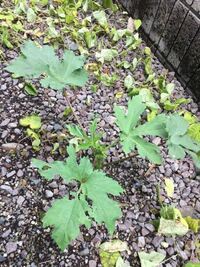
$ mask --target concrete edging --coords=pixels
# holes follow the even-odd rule
[[[200,101],[200,0],[118,0],[134,18],[140,18],[143,23],[143,31],[153,46],[154,52],[161,60],[165,64],[176,72],[178,78],[185,88],[186,86]]]

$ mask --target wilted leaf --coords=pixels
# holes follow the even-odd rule
[[[188,135],[193,139],[200,142],[200,123],[196,123],[191,125],[190,125],[188,129]]]
[[[174,184],[172,180],[168,178],[166,178],[165,181],[165,189],[168,196],[169,197],[173,197],[174,191]]]
[[[149,47],[145,47],[144,52],[146,55],[150,56],[151,54],[151,49]]]
[[[113,60],[113,58],[117,56],[118,54],[117,50],[113,49],[102,49],[101,52],[96,52],[95,56],[99,62],[100,61],[103,65],[104,61],[105,61],[109,62]]]
[[[157,110],[161,108],[159,106],[156,102],[150,90],[151,89],[143,88],[139,90],[139,94],[142,98],[143,102],[147,105],[147,107],[153,110]]]
[[[130,267],[130,264],[125,262],[124,261],[121,256],[120,256],[117,261],[116,263],[116,267]]]
[[[104,251],[110,252],[111,253],[116,252],[129,251],[128,245],[127,242],[124,242],[120,240],[114,240],[110,242],[106,242],[102,244],[101,243],[100,249]]]
[[[138,63],[138,59],[136,58],[134,58],[132,62],[133,70],[133,72],[136,68]]]
[[[32,129],[39,129],[41,126],[41,119],[39,115],[29,115],[31,116],[27,116],[23,118],[21,118],[19,122],[21,126],[28,127],[28,126]]]
[[[101,11],[97,11],[93,12],[93,15],[95,19],[96,19],[100,26],[102,26],[104,28],[108,27],[108,23],[107,21],[105,12],[102,10]]]
[[[104,251],[100,251],[100,258],[102,266],[103,267],[115,267],[116,265],[117,260],[120,256],[120,253],[118,252],[111,253]]]
[[[161,217],[160,220],[159,228],[158,229],[158,233],[167,236],[174,236],[178,235],[181,236],[185,235],[188,231],[187,223],[185,224],[183,224],[183,220],[185,219],[175,220],[167,220]]]
[[[140,259],[141,265],[141,267],[158,267],[161,262],[165,259],[165,256],[163,254],[156,252],[147,253],[143,252],[139,252],[138,254]]]
[[[200,222],[200,220],[199,219],[195,219],[189,216],[188,216],[184,218],[188,225],[190,230],[191,230],[195,233],[198,233]]]
[[[124,85],[128,90],[132,88],[134,84],[135,81],[134,80],[132,76],[130,75],[126,76],[126,77],[124,81]]]
[[[32,8],[28,8],[27,13],[27,21],[31,23],[34,22],[35,22],[35,21],[37,17],[37,16]]]

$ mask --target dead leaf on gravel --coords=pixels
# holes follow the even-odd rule
[[[129,250],[127,242],[124,242],[120,240],[114,240],[110,242],[106,242],[102,244],[101,243],[100,249],[104,251],[111,252],[109,253],[117,252],[121,252],[125,251],[129,252]]]
[[[130,17],[128,20],[127,28],[130,32],[134,32],[134,20]]]

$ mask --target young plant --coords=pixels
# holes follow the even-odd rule
[[[42,78],[41,83],[43,87],[49,87],[56,90],[60,90],[64,88],[67,84],[74,86],[83,86],[87,81],[88,77],[86,72],[83,67],[85,60],[83,56],[75,56],[72,51],[65,51],[62,60],[57,57],[53,48],[47,45],[41,47],[37,46],[34,42],[30,41],[26,41],[24,45],[21,49],[22,54],[16,59],[12,61],[6,69],[10,72],[14,73],[16,77],[34,78],[38,78],[42,75],[46,76]]]
[[[67,125],[67,128],[72,136],[76,137],[70,141],[77,144],[78,142],[77,149],[78,151],[83,150],[92,149],[94,157],[94,163],[95,167],[99,168],[102,164],[103,160],[106,158],[107,154],[108,147],[101,143],[102,134],[98,132],[97,131],[97,120],[93,120],[90,125],[89,128],[89,133],[87,134],[79,127],[76,125]]]
[[[178,159],[182,159],[185,157],[186,153],[190,155],[193,159],[194,163],[197,167],[200,167],[200,157],[199,159],[200,144],[199,142],[191,138],[188,133],[189,125],[189,123],[181,116],[177,114],[173,115],[168,116],[166,123],[166,129],[168,133],[168,138],[167,143],[169,151],[169,155],[173,158]]]
[[[119,196],[123,191],[122,187],[115,181],[109,177],[102,171],[94,170],[90,160],[86,157],[81,158],[79,164],[77,161],[74,147],[70,145],[67,150],[69,156],[64,162],[58,161],[51,163],[47,163],[43,161],[34,159],[32,161],[33,166],[39,169],[39,174],[49,181],[53,179],[55,175],[59,175],[63,178],[65,182],[69,183],[73,181],[77,181],[78,187],[77,193],[71,192],[69,197],[64,197],[61,199],[55,201],[52,206],[47,212],[42,220],[45,228],[49,226],[53,227],[52,237],[58,245],[61,250],[63,250],[69,245],[72,240],[76,239],[79,234],[81,225],[85,225],[85,227],[89,228],[93,220],[100,224],[104,223],[108,230],[109,234],[113,234],[115,227],[115,221],[121,217],[121,211],[118,203],[110,198],[108,195]]]
[[[134,96],[128,103],[128,109],[127,113],[120,108],[122,107],[116,106],[114,108],[115,115],[117,119],[117,124],[120,129],[120,141],[122,145],[123,151],[127,154],[136,148],[137,148],[139,155],[143,157],[147,157],[151,162],[161,165],[162,161],[159,149],[157,146],[143,139],[143,135],[150,135],[163,137],[167,137],[167,133],[165,128],[165,124],[166,118],[164,114],[158,116],[151,121],[146,123],[142,125],[138,125],[140,120],[140,116],[144,113],[146,106],[142,101],[141,96]]]
[[[148,158],[152,162],[157,164],[161,164],[162,160],[159,149],[156,145],[149,142],[143,139],[143,136],[149,135],[152,136],[158,136],[166,139],[169,151],[170,156],[175,159],[183,159],[187,152],[192,158],[195,164],[198,168],[200,165],[200,157],[199,159],[200,146],[199,142],[192,139],[188,134],[189,123],[182,117],[177,114],[173,115],[169,115],[161,114],[157,116],[152,120],[141,125],[138,125],[140,120],[141,115],[145,112],[146,106],[143,101],[140,95],[138,95],[129,100],[128,105],[128,112],[123,111],[121,107],[115,106],[114,109],[115,115],[117,119],[117,124],[120,129],[120,141],[122,145],[123,151],[127,154],[136,148],[140,156]]]
[[[38,151],[40,148],[40,144],[41,144],[39,131],[41,127],[41,119],[39,115],[33,114],[22,118],[19,120],[19,124],[24,127],[27,127],[26,134],[26,135],[32,139],[32,146],[34,150]]]

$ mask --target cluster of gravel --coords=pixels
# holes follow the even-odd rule
[[[109,239],[106,229],[102,226],[94,225],[89,231],[83,228],[78,238],[62,253],[50,237],[50,229],[42,229],[41,218],[53,200],[68,194],[71,188],[58,178],[51,182],[44,181],[30,165],[31,158],[35,157],[50,161],[57,159],[63,159],[65,155],[58,152],[52,153],[53,143],[57,141],[59,135],[69,138],[65,125],[76,121],[72,115],[65,117],[63,111],[69,107],[61,92],[41,88],[37,80],[35,84],[39,92],[36,97],[29,96],[24,93],[24,81],[19,79],[13,79],[9,73],[5,71],[6,62],[0,64],[0,161],[0,168],[1,172],[0,187],[1,192],[0,199],[1,206],[0,219],[1,230],[0,257],[0,266],[20,266],[39,267],[44,266],[101,267],[98,248],[101,243]],[[160,138],[155,138],[151,141],[161,148],[164,160],[164,165],[152,167],[147,161],[137,157],[115,164],[108,164],[105,168],[106,173],[118,181],[124,187],[126,192],[118,199],[122,205],[123,217],[117,222],[116,231],[113,237],[127,242],[130,250],[130,255],[124,253],[123,257],[129,261],[132,266],[139,266],[138,252],[142,250],[147,252],[156,251],[163,253],[169,260],[162,266],[169,267],[182,266],[186,261],[197,259],[197,251],[195,247],[196,236],[191,232],[184,236],[175,239],[158,236],[151,222],[156,218],[159,208],[157,201],[156,185],[161,184],[161,193],[165,203],[172,203],[181,209],[183,214],[198,217],[200,212],[200,178],[189,158],[179,161],[175,161],[168,158],[165,147]],[[128,73],[123,69],[117,71],[121,78],[113,87],[106,87],[91,76],[87,86],[76,91],[68,90],[69,97],[72,105],[84,128],[87,128],[94,116],[98,117],[99,129],[103,131],[103,142],[108,144],[118,137],[118,130],[114,123],[113,106],[116,102],[121,105],[126,105],[128,100],[126,93],[119,99],[114,96],[122,90],[124,78]],[[42,117],[41,150],[36,153],[32,148],[30,139],[26,138],[25,131],[19,124],[19,118],[36,112]],[[173,199],[168,199],[163,189],[163,183],[165,176],[173,179],[175,186],[175,193]],[[173,73],[168,73],[168,80],[173,82],[177,85],[173,97],[189,97],[175,78]],[[121,148],[117,146],[109,151],[108,163],[116,161],[123,156]],[[155,57],[153,63],[157,75],[166,70]],[[184,108],[199,116],[197,105],[193,101]],[[11,51],[5,50],[6,61],[16,57],[18,51]],[[140,68],[134,74],[136,79],[144,81],[144,71]],[[90,86],[98,82],[98,89],[96,93],[90,91]],[[116,70],[114,66],[105,65],[111,72]],[[133,59],[135,53],[131,52],[128,58]],[[60,143],[61,147],[66,145],[65,140]],[[125,17],[118,12],[117,16]],[[120,48],[124,43],[119,43]]]

